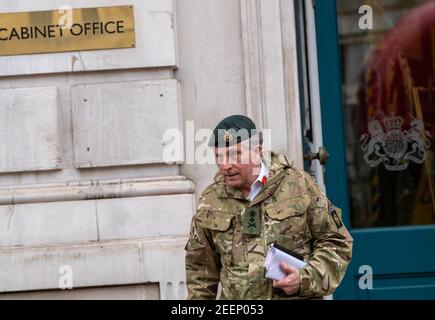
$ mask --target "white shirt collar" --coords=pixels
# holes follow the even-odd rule
[[[269,175],[269,171],[267,167],[263,161],[261,161],[261,165],[260,172],[257,178],[251,186],[250,194],[249,194],[247,198],[250,202],[251,201],[259,194],[262,188],[263,184],[263,180],[264,180],[264,184],[267,180]]]

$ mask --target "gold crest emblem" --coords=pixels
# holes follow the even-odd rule
[[[224,138],[227,143],[231,143],[232,142],[234,138],[232,134],[228,129],[224,134]]]

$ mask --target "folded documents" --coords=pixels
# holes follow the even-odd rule
[[[288,275],[280,269],[280,263],[282,262],[295,268],[300,269],[306,266],[304,260],[303,262],[303,257],[284,248],[275,243],[271,245],[271,246],[266,257],[265,262],[266,274],[266,278],[279,281],[286,277]]]

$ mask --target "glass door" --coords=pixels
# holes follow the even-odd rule
[[[321,0],[315,4],[323,136],[325,145],[332,156],[326,168],[326,190],[331,199],[343,208],[345,222],[350,228],[355,241],[353,260],[346,278],[334,297],[356,299],[428,299],[435,299],[435,160],[433,154],[435,147],[435,0],[371,0],[367,1],[345,0]]]

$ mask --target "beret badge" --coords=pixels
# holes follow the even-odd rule
[[[228,131],[225,131],[224,135],[224,139],[226,142],[227,143],[232,143],[232,142],[234,139],[234,137],[231,131],[230,130],[226,130]]]

